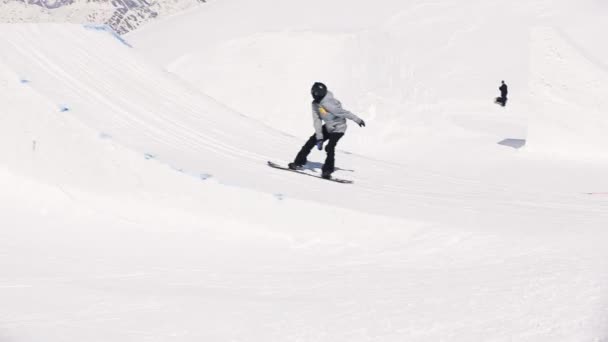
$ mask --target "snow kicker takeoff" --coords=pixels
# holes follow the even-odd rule
[[[353,120],[361,127],[365,127],[365,122],[360,118],[347,110],[343,109],[341,104],[327,88],[325,84],[318,82],[311,87],[311,94],[313,98],[312,105],[312,116],[315,132],[301,148],[294,161],[288,165],[290,169],[295,170],[301,169],[307,162],[307,158],[313,147],[317,147],[319,150],[323,150],[323,142],[329,141],[325,149],[327,153],[326,159],[322,169],[322,178],[329,179],[334,171],[335,157],[335,149],[338,142],[345,134],[347,127],[347,119]]]

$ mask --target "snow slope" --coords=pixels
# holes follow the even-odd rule
[[[428,156],[421,164],[388,162],[343,151],[338,154],[339,177],[356,179],[353,185],[337,184],[267,168],[265,160],[289,160],[302,139],[224,106],[145,58],[143,51],[132,48],[106,32],[67,24],[0,25],[0,101],[3,105],[0,120],[0,235],[0,339],[10,341],[139,341],[143,340],[214,341],[369,341],[506,340],[529,341],[592,341],[606,339],[606,226],[608,215],[605,196],[583,194],[608,188],[603,165],[551,163],[522,157],[519,151],[496,145],[492,135],[467,134],[448,124],[445,136],[462,136],[465,141],[492,141],[475,149],[478,156],[493,162],[468,169],[452,163],[449,154],[432,156],[439,161],[430,168],[430,148],[419,152]],[[490,120],[499,135],[510,129],[500,119]],[[321,163],[323,154],[314,151],[310,160]],[[566,185],[562,179],[573,174],[580,175]]]
[[[545,122],[543,115],[578,119],[568,110],[557,108],[539,108],[531,99],[545,104],[544,98],[530,95],[538,82],[530,83],[533,78],[560,77],[560,82],[574,85],[577,76],[556,74],[554,64],[560,62],[550,54],[544,37],[532,37],[537,27],[552,27],[566,33],[578,46],[574,50],[585,49],[587,58],[604,61],[608,56],[603,44],[597,44],[597,33],[608,29],[604,18],[608,10],[600,1],[537,0],[506,4],[501,1],[381,1],[286,1],[279,5],[274,1],[227,0],[157,23],[129,35],[129,40],[152,59],[205,93],[235,109],[302,138],[310,135],[309,88],[314,81],[325,81],[347,108],[367,119],[368,127],[364,134],[354,133],[340,143],[344,148],[387,160],[410,161],[425,157],[411,146],[424,144],[438,153],[452,154],[508,139],[537,139],[535,150],[552,153],[542,142],[553,130],[528,122],[538,115],[540,122]],[[497,88],[503,78],[510,85],[509,106],[506,110],[491,103],[499,93]],[[576,134],[581,146],[597,144],[596,140]],[[574,71],[581,65],[578,60],[566,65]],[[581,101],[583,111],[588,107],[592,112],[593,104]],[[535,135],[528,137],[528,125],[534,125]],[[598,119],[596,114],[593,120],[578,120],[585,125]],[[592,66],[590,72],[605,72]],[[597,92],[605,91],[605,87],[597,87]],[[572,153],[584,153],[579,147]],[[539,69],[531,63],[543,65]]]
[[[605,85],[608,80],[608,65],[602,63],[605,59],[596,60],[592,57],[583,55],[585,50],[577,49],[573,42],[569,41],[568,35],[551,28],[539,28],[532,33],[535,49],[532,55],[533,75],[531,79],[535,108],[530,130],[530,149],[568,158],[582,158],[590,161],[608,158],[608,138],[606,134],[608,130],[608,118],[605,113],[608,103],[605,94]]]

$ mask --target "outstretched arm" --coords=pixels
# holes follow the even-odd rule
[[[340,102],[334,99],[333,101],[329,101],[326,103],[324,103],[324,107],[335,116],[342,117],[355,121],[357,124],[361,125],[364,121],[356,115],[349,111],[343,108]]]

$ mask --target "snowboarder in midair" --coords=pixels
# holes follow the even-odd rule
[[[502,105],[503,107],[506,106],[507,100],[508,88],[504,81],[505,80],[501,81],[501,85],[499,88],[501,95],[500,97],[496,99],[496,102]]]
[[[365,122],[360,118],[354,114],[342,108],[341,104],[327,88],[325,84],[318,82],[312,86],[311,93],[313,98],[312,105],[312,116],[315,132],[303,146],[297,155],[293,163],[289,163],[289,168],[295,170],[299,169],[307,163],[307,157],[315,145],[320,150],[322,150],[324,141],[329,141],[325,149],[327,153],[326,159],[322,169],[322,177],[328,179],[334,171],[335,155],[335,149],[338,142],[344,135],[347,128],[347,124],[346,119],[354,120],[361,127],[365,127]]]

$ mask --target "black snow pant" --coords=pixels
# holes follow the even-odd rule
[[[503,96],[496,98],[496,102],[502,105],[503,107],[506,106],[507,100],[506,96]]]
[[[326,173],[331,173],[334,171],[335,157],[335,149],[338,142],[342,137],[345,133],[328,133],[325,124],[322,128],[323,136],[323,141],[329,141],[325,148],[327,155],[325,162],[323,166],[322,171]],[[305,165],[307,162],[307,158],[312,149],[316,146],[317,140],[316,134],[313,134],[303,146],[300,151],[297,155],[294,161],[295,165]]]

